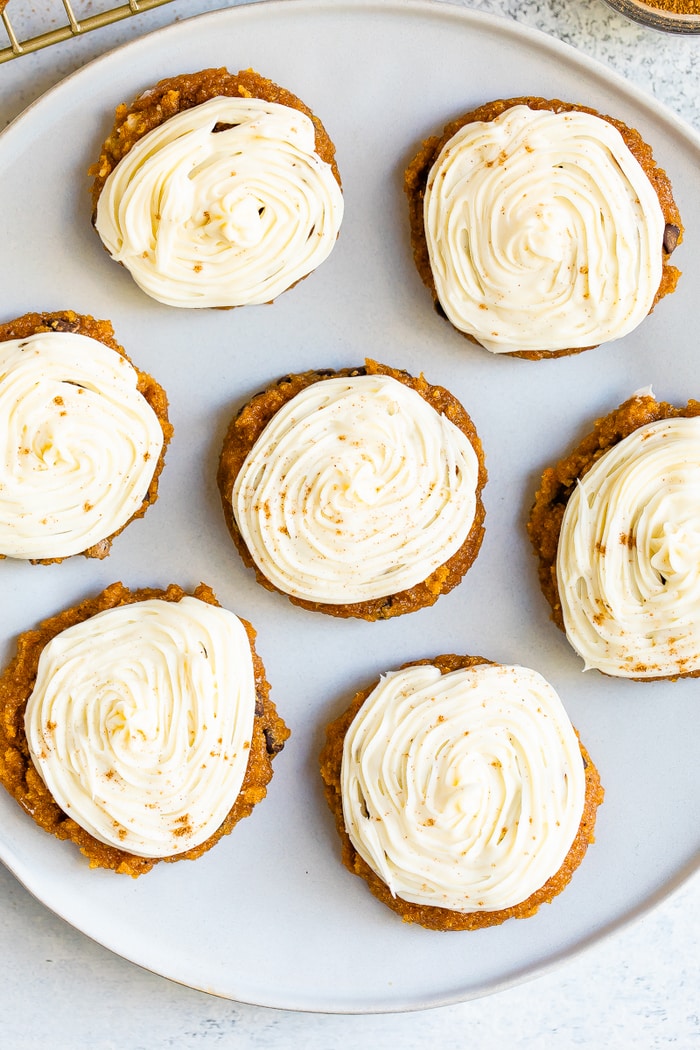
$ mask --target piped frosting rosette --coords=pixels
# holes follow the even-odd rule
[[[659,419],[632,432],[602,455],[581,479],[569,498],[562,522],[556,564],[557,583],[567,637],[587,666],[618,677],[672,677],[700,670],[700,417]]]
[[[157,598],[108,609],[59,633],[45,646],[40,658],[36,683],[26,706],[25,729],[32,759],[46,785],[61,809],[97,840],[140,857],[160,858],[182,853],[202,843],[218,829],[239,794],[247,766],[255,708],[255,681],[250,644],[243,623],[231,612],[188,595],[176,603]]]
[[[464,544],[474,522],[480,469],[476,453],[467,435],[410,387],[385,374],[327,378],[304,389],[277,411],[247,455],[233,485],[232,506],[236,525],[258,569],[278,589],[297,598],[326,604],[362,602],[395,593],[423,581]]]
[[[163,304],[179,307],[228,307],[269,302],[321,264],[335,245],[343,214],[343,195],[330,165],[316,154],[313,120],[297,109],[260,99],[218,96],[172,116],[138,140],[110,173],[100,194],[94,224],[110,255],[125,266],[141,289]]]
[[[584,768],[578,738],[554,689],[537,672],[523,667],[480,663],[444,674],[432,664],[410,666],[383,676],[357,712],[345,735],[340,776],[344,825],[354,849],[397,898],[413,903],[465,913],[499,911],[522,903],[559,871],[575,839],[583,813],[586,790]]]
[[[138,374],[127,358],[95,339],[72,332],[45,332],[0,343],[0,554],[21,559],[54,559],[81,553],[121,529],[141,507],[158,464],[165,437],[158,417],[138,388]]]
[[[451,323],[493,353],[552,352],[590,347],[623,336],[633,330],[650,311],[661,281],[665,220],[655,188],[616,127],[602,117],[576,109],[557,112],[518,104],[491,120],[466,123],[444,146],[428,176],[424,202],[425,235],[437,297]]]

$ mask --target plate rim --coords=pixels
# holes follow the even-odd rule
[[[407,13],[417,12],[432,17],[441,17],[465,23],[471,22],[488,26],[493,30],[521,40],[525,39],[547,50],[557,52],[606,81],[615,83],[618,90],[634,99],[635,103],[647,108],[689,139],[700,149],[700,133],[668,106],[598,59],[581,51],[572,44],[540,29],[518,21],[506,14],[496,14],[460,5],[452,0],[245,0],[235,6],[220,8],[187,16],[109,49],[73,71],[49,88],[12,119],[0,132],[0,141],[37,110],[51,100],[54,93],[91,72],[93,68],[119,58],[124,51],[134,52],[157,38],[185,31],[192,23],[250,17],[255,10],[294,9],[298,11],[325,9],[336,12],[345,11],[353,14],[374,9],[393,12],[402,17]]]
[[[22,132],[22,126],[70,85],[94,74],[95,69],[119,60],[125,52],[132,54],[142,48],[154,47],[161,40],[185,32],[192,24],[236,21],[245,17],[262,18],[275,9],[309,14],[319,10],[328,10],[337,15],[367,16],[373,9],[393,13],[402,19],[416,16],[451,20],[463,26],[475,25],[563,57],[569,65],[588,71],[632,101],[633,105],[647,110],[700,151],[700,135],[671,109],[612,69],[566,42],[508,17],[459,6],[446,0],[259,0],[230,7],[196,14],[156,29],[101,54],[51,87],[11,121],[0,133],[0,151],[9,137]],[[352,1008],[329,1005],[314,1007],[227,995],[233,1001],[269,1008],[312,1013],[345,1014],[377,1014],[416,1011],[460,1003],[484,997],[536,978],[585,952],[607,937],[625,928],[666,900],[693,877],[700,868],[699,851],[666,882],[614,919],[542,962],[526,965],[505,977],[497,978],[473,991],[463,991],[397,1005]],[[114,954],[166,979],[214,995],[222,994],[155,969],[109,943],[109,938],[97,935],[64,914],[64,910],[48,904],[33,885],[31,875],[6,841],[0,827],[0,860],[32,897],[78,931]]]

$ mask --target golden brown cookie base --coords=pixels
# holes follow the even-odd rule
[[[278,590],[260,571],[253,561],[235,522],[232,509],[232,491],[237,476],[248,454],[267,424],[281,407],[310,385],[332,377],[384,374],[417,391],[438,413],[443,414],[468,437],[478,458],[479,470],[475,518],[467,539],[458,551],[424,581],[411,588],[378,599],[342,605],[321,603],[286,595],[291,602],[306,609],[344,618],[355,617],[371,621],[402,615],[432,605],[440,595],[449,592],[458,584],[477,556],[483,538],[485,511],[481,496],[487,477],[482,446],[470,417],[459,401],[445,388],[429,384],[422,375],[418,378],[368,359],[363,367],[352,369],[313,371],[285,376],[249,401],[231,421],[223,443],[217,478],[227,527],[245,565],[254,570],[258,583],[270,590]]]
[[[177,603],[187,593],[176,585],[170,585],[167,590],[143,589],[131,592],[120,583],[114,583],[100,594],[54,616],[18,638],[16,655],[0,676],[0,782],[41,828],[60,839],[70,839],[90,861],[90,867],[100,867],[136,877],[147,872],[161,859],[170,862],[186,859],[195,859],[208,850],[240,820],[250,814],[254,806],[266,796],[266,787],[272,776],[271,761],[284,745],[289,732],[269,696],[270,688],[263,665],[254,648],[255,631],[249,623],[242,621],[249,637],[255,672],[256,708],[248,765],[239,795],[219,829],[202,844],[180,854],[162,858],[143,858],[99,842],[60,809],[41,779],[30,757],[24,727],[26,703],[35,683],[40,655],[49,641],[66,628],[84,621],[106,609],[155,598]],[[194,596],[212,605],[219,605],[209,586],[201,584],[193,592]]]
[[[538,574],[541,588],[551,608],[553,620],[561,630],[565,630],[557,581],[556,564],[558,545],[565,508],[578,479],[582,478],[602,455],[637,429],[656,420],[680,417],[694,417],[700,415],[700,402],[691,399],[685,407],[679,408],[664,402],[657,402],[652,395],[639,395],[629,399],[609,414],[595,421],[593,428],[569,453],[552,466],[544,470],[527,525],[528,533],[534,550],[539,560]],[[699,670],[679,677],[699,676]],[[648,680],[648,676],[640,675],[638,680]]]
[[[673,292],[681,272],[670,264],[671,251],[683,240],[683,227],[668,175],[654,162],[652,150],[637,131],[614,118],[582,105],[530,96],[492,101],[448,123],[441,134],[427,139],[405,172],[404,187],[408,199],[411,242],[415,264],[423,282],[431,293],[436,311],[444,317],[433,279],[425,234],[423,212],[425,189],[430,171],[445,144],[467,123],[493,121],[506,110],[518,105],[525,105],[534,110],[545,110],[556,112],[580,111],[598,116],[612,124],[621,134],[627,146],[644,170],[658,197],[667,227],[665,242],[661,247],[663,264],[662,279],[651,307],[650,312],[662,297]],[[513,351],[506,355],[534,360],[564,356],[580,353],[593,347],[565,348],[554,351]],[[476,338],[466,333],[460,333],[472,342],[479,344]]]
[[[463,931],[498,925],[511,918],[524,918],[533,915],[543,903],[548,903],[566,887],[593,840],[597,808],[603,801],[604,793],[597,770],[583,745],[579,742],[585,769],[586,792],[582,817],[576,837],[560,869],[538,890],[520,904],[502,910],[462,913],[443,908],[414,904],[393,896],[387,886],[356,851],[346,831],[343,818],[340,779],[343,748],[345,736],[356,714],[378,683],[373,683],[370,687],[358,692],[347,710],[327,727],[326,740],[319,758],[326,799],[333,814],[342,845],[342,862],[350,872],[364,879],[373,895],[399,915],[405,922],[418,924],[432,930],[443,931]],[[490,662],[481,657],[447,654],[428,660],[418,660],[403,666],[430,665],[438,667],[442,674]]]
[[[94,181],[92,189],[93,221],[98,199],[107,178],[116,165],[142,136],[160,125],[171,116],[219,96],[257,98],[287,106],[305,113],[314,122],[316,151],[322,160],[329,164],[339,185],[341,181],[335,159],[335,146],[318,117],[298,97],[251,69],[243,70],[234,74],[223,68],[212,68],[193,73],[166,78],[141,94],[128,105],[123,103],[117,106],[113,128],[101,149],[100,159],[88,170]]]
[[[26,339],[33,335],[45,332],[69,332],[83,335],[99,341],[119,354],[130,363],[137,373],[137,388],[157,416],[164,438],[163,444],[156,468],[141,506],[121,528],[83,552],[83,556],[101,559],[108,555],[113,541],[131,522],[144,516],[148,508],[157,501],[159,478],[164,466],[166,451],[173,432],[168,416],[168,400],[165,392],[152,376],[139,370],[130,359],[123,348],[116,340],[111,322],[106,320],[98,320],[88,315],[81,315],[71,310],[41,313],[31,312],[11,321],[0,324],[0,342],[17,339]],[[49,564],[64,561],[63,557],[62,558],[32,559],[33,564]],[[7,556],[0,553],[0,560]]]

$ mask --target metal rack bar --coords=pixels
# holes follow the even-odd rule
[[[13,28],[7,6],[0,16],[9,40],[9,45],[0,50],[0,64],[15,58],[79,35],[166,4],[173,0],[128,0],[128,2],[80,20],[76,16],[70,0],[62,0],[66,12],[67,22],[57,28],[44,32],[27,40],[20,40]]]

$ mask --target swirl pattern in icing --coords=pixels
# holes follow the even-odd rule
[[[451,323],[493,353],[542,352],[585,348],[626,335],[636,327],[651,309],[661,280],[665,221],[655,189],[616,128],[602,117],[576,110],[557,113],[516,104],[492,121],[466,123],[443,148],[428,177],[424,205],[425,232],[436,293]]]
[[[610,675],[630,678],[675,676],[700,669],[700,417],[660,419],[637,429],[602,455],[581,479],[568,500],[561,527],[556,563],[557,581],[567,638],[589,668],[596,668]]]
[[[60,808],[96,839],[138,856],[158,858],[180,854],[204,842],[221,824],[240,791],[247,765],[255,710],[255,682],[251,650],[245,627],[233,613],[188,595],[176,603],[155,598],[106,610],[59,633],[42,650],[35,686],[26,706],[25,729],[33,762]]]
[[[521,904],[561,868],[578,831],[585,800],[585,773],[577,736],[554,689],[536,672],[527,668],[484,663],[442,675],[435,665],[411,666],[384,676],[357,713],[345,736],[341,770],[343,817],[348,836],[357,852],[397,897],[413,903],[461,912],[496,911]]]
[[[142,290],[160,302],[174,307],[228,307],[269,302],[321,264],[335,245],[343,214],[343,195],[330,167],[316,152],[313,120],[294,108],[261,100],[220,96],[176,114],[140,138],[108,176],[97,203],[95,227],[111,256],[124,265]]]
[[[391,377],[381,374],[323,379],[305,388],[275,414],[249,453],[233,485],[232,506],[235,522],[257,567],[276,588],[295,597],[321,603],[349,604],[389,595],[422,582],[466,541],[475,517],[479,467],[477,455],[467,436],[411,388]]]
[[[67,557],[82,552],[118,531],[140,509],[156,469],[164,441],[162,428],[154,411],[138,389],[138,374],[126,358],[97,340],[76,333],[52,332],[0,343],[0,553],[17,559],[47,559]]]

